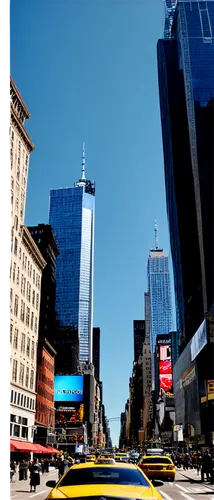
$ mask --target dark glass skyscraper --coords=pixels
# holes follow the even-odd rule
[[[135,320],[133,321],[134,339],[134,361],[137,362],[140,355],[142,355],[143,344],[145,340],[145,320]]]
[[[165,30],[165,39],[159,40],[157,50],[161,116],[163,140],[166,192],[167,206],[174,273],[177,321],[181,351],[196,331],[203,320],[204,316],[210,309],[214,300],[214,269],[213,262],[214,256],[213,239],[214,215],[213,192],[214,150],[213,145],[214,127],[214,1],[187,0],[175,2],[167,0],[168,6],[168,21],[169,31]]]
[[[94,227],[95,205],[95,186],[93,182],[86,180],[85,175],[85,153],[83,153],[82,178],[71,188],[55,189],[50,191],[50,207],[49,220],[54,230],[60,254],[57,259],[56,276],[56,306],[57,320],[61,326],[78,328],[79,344],[79,360],[92,362],[92,337],[93,315],[93,278],[94,256]]]

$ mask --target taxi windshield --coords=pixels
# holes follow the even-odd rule
[[[142,461],[143,464],[155,464],[159,463],[163,464],[167,464],[171,463],[170,459],[166,457],[149,457],[147,458],[143,458]]]
[[[66,486],[80,485],[99,484],[118,484],[139,486],[150,487],[146,479],[140,471],[136,470],[122,468],[112,467],[106,467],[81,468],[77,469],[70,469],[67,473],[58,484],[58,488]]]

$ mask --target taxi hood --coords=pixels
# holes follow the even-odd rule
[[[89,485],[69,486],[59,487],[52,490],[52,496],[49,498],[58,499],[62,499],[67,498],[74,499],[99,500],[99,496],[103,500],[123,500],[128,499],[132,500],[149,499],[154,500],[155,496],[155,491],[153,487],[127,485],[119,484],[101,484],[97,485]]]

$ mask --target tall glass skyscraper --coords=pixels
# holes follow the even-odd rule
[[[178,334],[181,351],[194,334],[203,320],[204,316],[210,309],[214,301],[214,199],[213,195],[214,169],[214,151],[213,147],[214,123],[214,0],[181,0],[166,0],[165,39],[159,40],[157,48],[160,103],[163,143],[167,207],[174,274]]]
[[[83,149],[82,175],[81,179],[71,188],[53,189],[50,193],[50,204],[49,221],[54,231],[59,249],[59,255],[57,259],[56,274],[56,307],[57,319],[61,326],[72,326],[78,329],[79,343],[79,360],[83,362],[92,362],[92,343],[93,313],[93,281],[94,259],[94,229],[95,207],[95,184],[85,179],[85,153]]]
[[[169,262],[169,258],[167,253],[157,247],[155,249],[150,251],[148,262],[148,290],[150,301],[150,342],[151,352],[155,353],[156,338],[158,334],[168,334],[171,329],[172,331],[172,315],[171,292],[170,283]]]

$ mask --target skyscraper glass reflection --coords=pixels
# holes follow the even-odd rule
[[[78,328],[79,344],[79,360],[92,362],[92,338],[93,316],[93,280],[94,258],[94,228],[95,206],[95,186],[93,182],[86,180],[85,175],[85,153],[83,153],[82,178],[71,188],[53,189],[50,193],[50,205],[49,220],[55,234],[59,250],[59,255],[57,259],[56,274],[56,307],[57,319],[61,326],[71,326]]]
[[[157,49],[161,117],[162,127],[167,206],[174,273],[177,320],[181,350],[197,330],[205,315],[211,308],[214,301],[214,240],[213,233],[214,221],[213,174],[214,152],[213,148],[214,126],[213,114],[214,110],[214,0],[183,0],[166,0],[166,25],[170,23],[170,30],[164,34],[165,39],[159,40]]]

